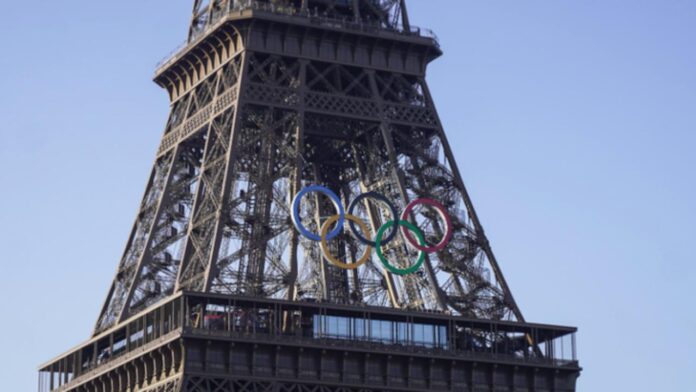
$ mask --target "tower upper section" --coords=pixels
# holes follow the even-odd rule
[[[424,75],[427,64],[442,54],[437,39],[431,31],[412,26],[409,22],[404,0],[195,0],[192,19],[187,41],[159,64],[156,71],[155,81],[169,91],[173,101],[207,75],[209,71],[243,49],[287,56],[327,60],[355,66],[393,71],[414,75]]]

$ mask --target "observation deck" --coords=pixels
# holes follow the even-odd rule
[[[579,367],[576,357],[575,328],[538,324],[472,319],[435,312],[407,312],[382,308],[347,306],[223,295],[184,292],[115,327],[40,367],[39,392],[76,391],[86,382],[109,373],[130,362],[142,361],[144,368],[186,368],[188,372],[200,372],[256,378],[271,377],[297,382],[342,382],[346,385],[387,388],[391,390],[466,390],[474,385],[496,383],[532,387],[538,390],[573,391]],[[148,365],[148,361],[160,355],[163,347],[170,347],[173,352],[161,355],[166,358]]]

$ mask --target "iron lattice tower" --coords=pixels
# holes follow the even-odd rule
[[[410,25],[405,0],[195,0],[187,43],[158,67],[154,81],[168,91],[172,108],[137,217],[90,343],[43,367],[40,391],[175,391],[317,390],[336,391],[464,389],[480,385],[515,386],[518,391],[572,391],[579,369],[575,360],[559,362],[555,342],[575,332],[572,328],[527,325],[507,285],[463,183],[425,81],[426,66],[442,54],[434,34]],[[324,260],[318,244],[305,239],[292,227],[291,200],[302,188],[315,183],[333,189],[345,204],[365,192],[379,192],[403,209],[412,199],[429,198],[442,202],[451,217],[454,235],[448,248],[429,254],[420,273],[401,276],[385,272],[376,258],[354,270],[341,269]],[[443,328],[446,344],[430,349],[471,353],[474,363],[486,357],[474,353],[487,350],[536,365],[534,373],[519,370],[519,364],[497,374],[497,362],[480,368],[484,379],[476,381],[476,365],[436,359],[433,353],[421,367],[422,356],[366,352],[351,363],[352,350],[328,354],[326,346],[311,352],[320,359],[308,361],[303,347],[280,348],[294,339],[324,339],[335,334],[326,320],[349,320],[350,340],[358,351],[355,322],[362,319],[368,326],[363,334],[372,340],[374,319],[391,322],[392,338],[415,346],[415,328]],[[334,208],[319,194],[303,199],[301,221],[316,233]],[[359,214],[375,233],[389,218],[389,210],[379,203],[359,205]],[[333,241],[331,252],[354,263],[362,247],[353,237],[344,234]],[[423,209],[418,220],[429,242],[442,238],[444,229],[433,210]],[[407,265],[413,255],[400,237],[387,251],[398,265]],[[253,339],[276,338],[269,351],[257,341],[251,346],[227,341],[238,335]],[[371,366],[385,370],[381,383],[368,378]],[[296,379],[280,372],[286,361]],[[394,370],[381,362],[384,356],[397,364]],[[233,366],[247,362],[249,375]],[[388,373],[406,379],[405,384],[389,379]],[[540,363],[551,373],[538,377]],[[253,373],[268,364],[270,374]],[[309,380],[299,380],[305,368]]]

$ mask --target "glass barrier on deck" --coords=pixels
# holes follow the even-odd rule
[[[375,344],[394,349],[417,348],[448,351],[457,355],[504,357],[516,360],[557,364],[576,360],[574,330],[560,327],[535,327],[527,324],[482,320],[471,320],[435,313],[432,318],[427,315],[412,316],[408,313],[401,313],[400,317],[392,314],[380,314],[379,309],[356,311],[332,309],[330,305],[287,303],[287,306],[269,304],[265,307],[261,302],[232,301],[225,305],[218,303],[196,303],[195,299],[186,302],[188,318],[186,324],[192,331],[212,335],[232,335],[274,339],[295,339],[307,342],[314,340],[343,342],[347,345]]]
[[[386,344],[420,346],[420,347],[446,349],[449,347],[447,329],[447,325],[438,325],[380,320],[369,320],[358,318],[322,315],[318,315],[313,317],[313,337],[320,339],[324,338],[357,341],[365,341]]]

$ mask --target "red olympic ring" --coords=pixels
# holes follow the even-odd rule
[[[420,245],[413,236],[410,231],[403,227],[402,228],[402,233],[411,245],[422,252],[431,253],[437,252],[444,249],[452,239],[453,233],[452,221],[445,208],[442,204],[434,200],[425,198],[422,198],[411,201],[402,213],[401,220],[407,221],[416,205],[425,205],[430,206],[436,209],[446,225],[445,235],[437,245],[429,247]]]

